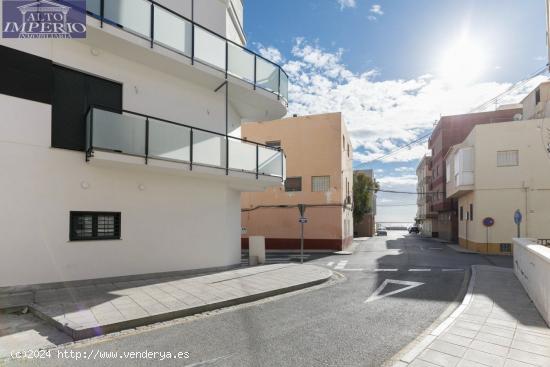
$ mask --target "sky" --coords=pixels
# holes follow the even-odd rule
[[[427,151],[427,143],[415,144],[385,158],[381,157],[430,133],[439,116],[466,113],[547,65],[545,0],[245,0],[245,18],[244,25],[249,47],[282,66],[289,75],[289,114],[308,114],[341,111],[352,138],[355,168],[373,168],[382,189],[410,192],[416,191],[416,168],[420,159]],[[416,195],[378,193],[377,222],[413,222],[416,212]],[[520,102],[523,97],[547,76],[542,75],[502,98],[495,105]]]

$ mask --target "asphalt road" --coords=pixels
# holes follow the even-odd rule
[[[100,341],[86,342],[67,349],[60,349],[60,353],[74,351],[92,359],[77,361],[58,358],[58,350],[53,350],[51,358],[22,362],[18,364],[48,366],[84,365],[105,366],[147,366],[151,365],[180,366],[379,366],[412,341],[436,320],[452,303],[460,293],[465,275],[471,264],[512,265],[511,258],[457,253],[439,242],[400,232],[390,232],[388,237],[379,237],[359,242],[353,255],[312,256],[311,263],[329,267],[344,276],[330,284],[253,304],[235,307],[227,311],[192,318],[188,321],[170,323],[143,331],[110,337]],[[126,359],[122,352],[189,352],[189,358],[160,360],[160,355],[153,359]],[[99,358],[99,353],[117,352],[116,358]],[[376,292],[386,279],[388,283],[380,293]],[[385,296],[406,287],[410,289]]]

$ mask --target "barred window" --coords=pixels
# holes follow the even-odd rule
[[[88,212],[70,211],[70,241],[97,240],[107,240],[120,239],[121,235],[121,212]]]
[[[518,166],[519,164],[519,151],[517,150],[510,150],[508,151],[498,151],[497,154],[497,167]]]
[[[297,192],[302,191],[302,178],[300,177],[288,177],[285,181],[285,191],[288,192]]]
[[[311,181],[312,185],[312,192],[325,192],[330,191],[330,176],[313,176]]]

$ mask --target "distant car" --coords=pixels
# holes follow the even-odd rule
[[[417,226],[411,226],[408,231],[410,235],[411,234],[414,233],[418,234],[419,232],[419,227]]]
[[[378,236],[387,236],[387,230],[383,227],[381,227],[377,229],[376,234]]]

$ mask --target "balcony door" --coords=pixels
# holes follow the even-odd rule
[[[91,105],[100,106],[118,112],[122,112],[122,84],[59,66],[54,65],[52,112],[52,147],[75,150],[84,151],[86,135],[85,126],[85,115]]]

